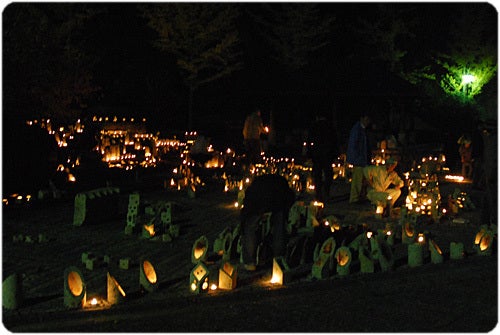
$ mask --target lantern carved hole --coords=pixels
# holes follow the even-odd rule
[[[492,237],[488,234],[485,234],[481,239],[480,244],[479,246],[481,251],[483,251],[487,250],[490,244],[491,238]]]
[[[152,264],[148,261],[144,261],[143,263],[143,267],[144,273],[148,281],[153,284],[156,283],[157,279],[156,273]]]
[[[83,282],[80,276],[77,272],[73,271],[72,271],[67,275],[68,286],[71,292],[74,296],[78,296],[82,293],[83,289]]]
[[[350,256],[348,252],[346,250],[340,249],[337,255],[337,261],[340,266],[345,266],[349,261]]]

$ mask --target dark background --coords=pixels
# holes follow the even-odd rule
[[[495,8],[485,3],[310,3],[318,7],[320,18],[335,18],[325,46],[308,54],[307,65],[297,69],[291,69],[272,57],[272,51],[255,18],[265,12],[262,3],[231,3],[239,9],[237,24],[242,65],[241,69],[197,89],[194,95],[192,128],[211,137],[215,143],[224,143],[228,146],[241,147],[241,129],[246,115],[256,107],[261,108],[265,124],[273,113],[278,141],[285,141],[286,136],[298,139],[319,111],[335,119],[335,129],[331,129],[345,147],[349,130],[362,111],[374,112],[374,122],[383,133],[390,134],[389,115],[391,111],[418,117],[434,129],[441,129],[418,139],[423,142],[450,142],[459,137],[462,132],[476,129],[477,113],[473,113],[474,106],[458,104],[446,98],[438,86],[413,85],[402,79],[387,60],[380,57],[387,45],[372,43],[377,34],[384,31],[398,19],[407,23],[394,40],[397,47],[407,53],[400,65],[408,68],[422,65],[433,56],[449,52],[449,41],[457,42],[454,30],[468,12],[471,16],[470,30],[474,29],[473,18],[481,21],[486,44],[497,46],[497,14]],[[40,163],[47,155],[40,137],[26,137],[25,120],[47,117],[61,123],[78,118],[88,120],[94,115],[146,118],[150,132],[160,131],[164,136],[187,129],[188,89],[184,84],[173,57],[155,47],[154,42],[158,36],[141,14],[138,3],[12,3],[3,10],[3,152],[4,182],[25,167],[28,174],[32,162]],[[81,90],[90,92],[82,99],[73,98],[70,104],[63,104],[64,90],[81,79]],[[496,76],[483,90],[481,103],[496,105]],[[67,39],[76,51],[74,59],[61,58]],[[380,31],[365,29],[362,22],[380,21]],[[83,8],[93,13],[83,20],[75,20]],[[69,33],[58,35],[68,22],[76,22]],[[64,106],[55,114],[48,106]],[[49,96],[59,97],[61,101],[47,101]],[[464,34],[464,45],[470,43]],[[449,156],[456,156],[455,147]],[[287,6],[286,2],[272,6]],[[63,92],[59,95],[53,93],[58,90]]]

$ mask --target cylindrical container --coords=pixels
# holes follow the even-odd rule
[[[422,244],[418,243],[413,243],[408,245],[408,265],[411,267],[415,267],[419,266],[423,264],[423,248]]]

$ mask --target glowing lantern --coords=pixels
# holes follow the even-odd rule
[[[491,255],[492,250],[492,246],[494,238],[494,233],[486,226],[482,226],[480,231],[476,234],[474,244],[474,249],[477,250],[477,254],[480,255]]]
[[[330,272],[333,268],[333,257],[336,245],[336,243],[332,236],[326,240],[324,242],[318,252],[315,251],[315,260],[312,266],[312,278],[322,279],[328,277]]]
[[[416,235],[414,225],[410,222],[405,222],[402,228],[402,243],[405,244],[410,244],[414,242],[416,238]]]
[[[108,271],[107,276],[107,300],[109,304],[116,304],[121,303],[124,299],[126,295],[125,291],[122,288],[113,276],[112,277]]]
[[[208,246],[208,239],[204,236],[202,236],[196,240],[193,245],[192,250],[192,255],[191,260],[193,264],[196,264],[201,261],[205,261],[207,256]]]
[[[205,264],[200,261],[192,270],[190,274],[190,289],[192,293],[198,293],[203,292],[208,290],[209,286],[209,271]]]
[[[337,250],[335,254],[335,257],[337,261],[337,267],[336,267],[338,275],[344,276],[349,274],[349,269],[351,262],[352,257],[351,252],[349,248],[345,246],[340,246]]]
[[[148,260],[144,260],[141,265],[140,268],[140,286],[144,288],[146,291],[151,292],[155,291],[157,289],[158,285],[157,275],[155,270],[153,266]]]
[[[235,288],[237,283],[237,271],[235,266],[228,262],[224,262],[223,266],[219,269],[219,277],[218,286],[221,290],[222,289],[230,290]]]
[[[64,306],[71,308],[83,307],[86,301],[86,286],[81,272],[78,268],[74,267],[70,267],[65,270],[64,275]]]
[[[276,257],[274,258],[273,259],[273,266],[272,277],[270,281],[272,284],[276,284],[281,285],[286,284],[290,279],[290,269],[287,263],[283,257]]]
[[[154,224],[148,225],[147,224],[143,226],[143,237],[146,238],[153,237],[155,234],[155,228]]]
[[[443,255],[441,250],[434,240],[429,240],[429,250],[431,254],[431,263],[435,264],[439,264],[443,262]]]

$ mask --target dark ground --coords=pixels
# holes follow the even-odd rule
[[[13,332],[325,332],[490,332],[496,327],[498,318],[498,264],[496,250],[492,256],[474,256],[472,249],[473,240],[480,224],[482,191],[469,191],[479,209],[458,214],[469,221],[468,225],[449,222],[427,224],[422,228],[429,231],[446,256],[443,264],[430,264],[428,258],[421,267],[409,268],[406,262],[406,246],[397,241],[394,250],[396,265],[391,272],[360,273],[355,271],[346,277],[333,276],[322,280],[310,280],[306,273],[283,287],[270,285],[271,267],[264,267],[253,273],[239,271],[237,288],[231,291],[217,291],[195,296],[189,292],[189,274],[194,265],[190,261],[193,242],[202,235],[208,236],[210,251],[217,235],[227,226],[236,226],[239,212],[232,206],[237,197],[234,193],[226,194],[217,188],[211,188],[191,199],[183,192],[156,190],[141,193],[141,200],[174,202],[173,221],[180,225],[181,234],[171,242],[152,241],[124,234],[125,218],[119,218],[94,225],[73,226],[73,199],[36,205],[26,209],[3,209],[3,278],[14,272],[23,273],[24,304],[16,310],[3,309],[3,324],[6,329]],[[100,310],[68,310],[63,303],[64,269],[75,265],[83,272],[88,293],[106,294],[106,274],[108,269],[130,293],[124,303]],[[372,227],[384,225],[387,220],[374,220],[370,206],[350,206],[345,199],[349,186],[343,181],[335,181],[333,199],[326,203],[324,214],[335,214],[344,223],[360,224],[365,223]],[[114,261],[128,256],[134,262],[130,270],[120,270],[115,266],[86,270],[81,261],[81,253],[89,250],[98,256],[110,255]],[[138,280],[138,260],[145,257],[154,262],[159,280],[159,288],[151,293],[140,292]],[[449,247],[451,241],[464,243],[467,256],[462,260],[449,260]],[[13,242],[13,236],[20,233],[36,237],[44,233],[50,241],[39,243]],[[441,186],[441,194],[451,192],[455,186],[451,184]]]

